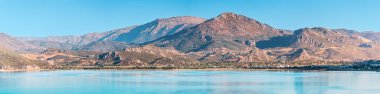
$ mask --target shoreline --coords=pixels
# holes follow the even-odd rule
[[[191,70],[208,71],[301,71],[305,72],[312,71],[321,71],[319,72],[326,71],[367,71],[380,72],[380,70],[372,70],[354,69],[303,69],[285,68],[274,68],[262,69],[244,68],[188,68],[170,69],[156,68],[156,69],[138,68],[72,68],[68,69],[47,69],[29,70],[21,70],[23,69],[15,70],[8,70],[0,69],[0,72],[32,72],[49,71],[53,71],[72,70],[158,70],[177,71]]]

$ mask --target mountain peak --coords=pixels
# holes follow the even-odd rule
[[[223,13],[217,16],[215,19],[223,19],[221,20],[226,19],[235,19],[233,20],[242,19],[245,20],[243,19],[250,20],[254,20],[250,18],[243,15],[237,14],[230,12],[226,12],[224,13]]]
[[[223,13],[223,14],[199,24],[191,28],[185,29],[179,33],[177,33],[173,36],[164,37],[158,40],[154,41],[155,44],[161,47],[173,47],[178,50],[185,52],[194,52],[216,48],[226,48],[232,50],[239,50],[244,49],[253,45],[253,43],[259,40],[268,39],[271,37],[283,35],[279,30],[275,29],[270,26],[257,21],[252,19],[245,16],[232,13]]]
[[[232,12],[225,12],[221,14],[217,17],[228,17],[239,16],[243,16]]]
[[[241,15],[229,12],[225,12],[227,13],[223,13],[216,17],[206,21],[197,26],[198,31],[202,31],[202,33],[204,33],[216,35],[228,35],[245,37],[250,38],[254,38],[258,36],[264,35],[273,36],[282,35],[279,31],[268,25],[260,22],[248,17]]]

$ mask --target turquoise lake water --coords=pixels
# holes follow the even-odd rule
[[[333,71],[311,72],[301,72],[287,71],[283,72],[277,71],[212,71],[190,70],[176,71],[178,70],[121,70],[67,70],[63,71],[24,72],[0,73],[0,94],[380,94],[380,72],[346,71]]]

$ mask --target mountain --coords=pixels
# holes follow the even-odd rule
[[[149,23],[137,26],[133,26],[114,30],[106,32],[100,33],[91,33],[80,36],[53,36],[44,38],[32,39],[26,40],[31,43],[49,48],[54,48],[67,49],[67,44],[71,45],[73,49],[83,49],[92,50],[88,48],[99,48],[107,45],[99,45],[108,42],[118,43],[116,44],[111,44],[115,46],[121,43],[118,42],[131,43],[141,43],[153,40],[166,35],[171,35],[178,32],[185,28],[190,27],[205,21],[205,19],[196,17],[186,16],[179,17],[175,17],[162,19],[158,19]],[[55,45],[46,45],[46,43],[52,43]],[[126,47],[124,46],[117,46],[115,48]],[[87,48],[79,48],[83,46]],[[94,49],[95,51],[99,49]],[[111,43],[106,43],[109,44]]]
[[[374,42],[380,43],[380,32],[373,32],[367,31],[369,32],[361,32],[360,35],[364,37],[373,41]]]
[[[156,20],[143,25],[138,26],[135,28],[126,33],[124,33],[113,39],[111,40],[124,42],[129,43],[141,43],[151,41],[163,36],[170,35],[171,35],[178,32],[185,28],[193,26],[205,21],[205,19],[201,18],[194,17],[188,16],[184,16],[180,17],[175,17],[164,19],[158,19]]]
[[[38,46],[46,48],[53,48],[64,49],[69,50],[67,49],[72,49],[78,46],[75,45],[70,43],[63,43],[50,41],[40,40],[28,40],[30,41],[25,41],[32,45]]]
[[[345,30],[329,29],[321,27],[317,27],[313,28],[305,28],[297,30],[291,35],[273,37],[268,40],[263,40],[256,43],[258,48],[264,49],[267,48],[283,47],[302,48],[306,48],[310,49],[315,48],[320,48],[337,47],[350,46],[359,47],[365,45],[377,45],[374,42],[366,38],[359,35],[358,34],[360,33],[354,32],[350,32]]]
[[[360,36],[368,39],[372,41],[373,42],[377,42],[377,44],[379,40],[380,42],[380,32],[369,31],[361,32],[353,30],[343,29],[331,29],[334,31],[345,33],[351,35]]]
[[[193,27],[185,29],[173,35],[169,35],[148,43],[152,43],[158,46],[163,47],[172,47],[180,51],[185,52],[194,52],[216,48],[226,48],[232,50],[237,50],[244,49],[254,46],[256,41],[270,38],[276,36],[280,36],[284,35],[284,32],[273,28],[268,25],[259,22],[253,19],[240,15],[232,13],[224,13],[216,17],[208,20]]]
[[[107,40],[111,38],[114,38],[123,33],[128,32],[136,26],[132,26],[130,27],[122,28],[120,29],[116,29],[111,31],[99,33],[90,33],[80,36],[52,36],[41,38],[26,38],[28,37],[20,38],[20,39],[25,41],[31,44],[44,47],[47,48],[53,48],[69,50],[74,49],[86,49],[84,48],[80,48],[81,46],[88,45],[87,47],[93,45],[89,43],[96,42],[99,40]]]
[[[266,40],[260,41],[256,43],[258,48],[263,49],[269,50],[274,53],[274,56],[281,57],[286,56],[291,57],[287,59],[296,60],[306,60],[310,59],[317,60],[328,60],[339,61],[348,60],[350,61],[355,60],[376,59],[380,59],[380,52],[379,44],[376,43],[353,32],[349,32],[340,30],[329,29],[325,28],[318,27],[314,28],[306,28],[300,29],[295,31],[293,35],[287,36],[283,36],[271,38],[270,40]],[[299,53],[302,52],[301,57],[294,58],[293,56],[300,56],[297,54],[289,54],[292,53]]]
[[[0,48],[4,48],[8,50],[16,52],[25,53],[38,52],[43,50],[44,48],[37,46],[35,46],[24,41],[19,40],[16,38],[15,38],[3,33],[0,33],[0,40],[1,40],[0,44]]]
[[[352,34],[347,34],[331,30],[330,30],[326,28],[316,27],[318,28],[308,28],[300,29],[295,31],[293,39],[296,39],[293,41],[295,41],[292,45],[292,46],[299,47],[321,47],[319,48],[327,47],[331,47],[350,46],[359,46],[362,44],[373,44],[373,42],[372,41],[360,36]]]

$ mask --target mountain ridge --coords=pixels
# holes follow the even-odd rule
[[[210,47],[225,47],[229,49],[243,49],[252,45],[256,40],[264,39],[275,36],[284,35],[280,31],[264,24],[257,22],[257,21],[241,15],[229,13],[224,13],[216,17],[208,20],[193,27],[185,29],[174,35],[162,37],[150,43],[156,44],[158,46],[165,46],[163,47],[169,46],[173,47],[184,52],[191,52],[195,51],[206,50]],[[252,24],[246,24],[250,22]],[[223,45],[227,43],[229,45]]]
[[[113,30],[105,32],[95,33],[89,33],[84,35],[78,36],[54,36],[42,38],[22,38],[27,41],[36,45],[43,46],[47,48],[52,47],[56,47],[63,44],[68,45],[72,48],[66,47],[57,47],[60,48],[65,48],[66,50],[77,49],[100,48],[98,47],[89,47],[91,46],[95,46],[91,44],[100,44],[104,41],[110,41],[123,42],[127,44],[130,43],[140,43],[150,41],[160,37],[173,34],[185,28],[190,27],[201,22],[205,21],[205,19],[197,17],[189,16],[180,16],[176,17],[157,19],[146,24],[127,27]],[[42,45],[40,44],[54,43],[57,45]],[[79,48],[81,47],[88,47],[86,48]],[[119,47],[113,47],[116,48],[121,48]]]

